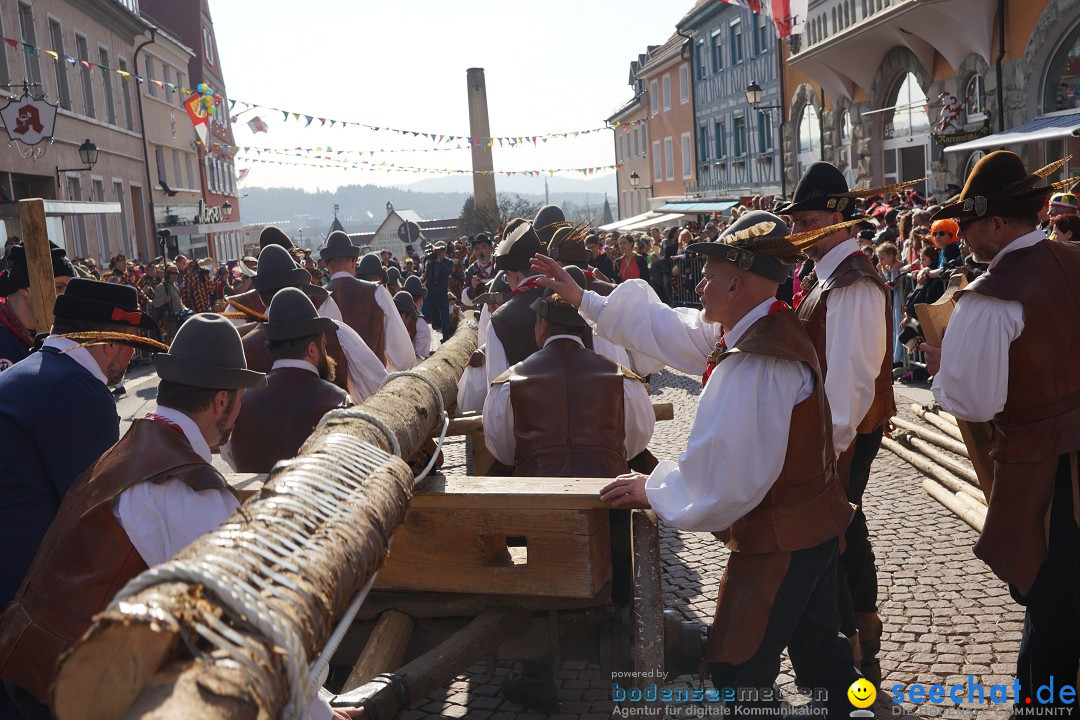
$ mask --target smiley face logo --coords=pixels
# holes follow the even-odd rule
[[[873,684],[863,678],[859,678],[849,687],[847,695],[850,703],[857,708],[868,708],[873,704],[876,698],[876,689]]]

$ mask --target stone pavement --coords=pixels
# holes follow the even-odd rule
[[[879,606],[886,627],[882,651],[883,689],[874,711],[877,718],[896,717],[902,713],[890,703],[889,688],[899,683],[906,691],[911,683],[951,685],[966,682],[969,674],[988,690],[993,683],[1011,685],[1023,614],[1004,586],[970,552],[978,534],[923,492],[921,473],[883,449],[875,462],[864,502],[879,567]],[[716,591],[728,551],[709,534],[684,532],[662,525],[663,585],[666,603],[687,618],[708,623],[713,613]],[[513,670],[513,663],[479,664],[401,715],[406,720],[448,717],[484,720],[541,720],[545,717],[502,699],[497,690],[504,674]],[[611,682],[597,668],[567,661],[557,676],[562,707],[549,720],[596,720],[620,716],[610,694]],[[652,376],[654,401],[674,403],[676,420],[657,424],[651,448],[660,459],[676,457],[685,446],[700,391],[700,379],[670,371]],[[993,719],[1008,717],[1008,712],[977,705],[915,705],[903,704],[903,716]],[[447,448],[445,472],[464,472],[463,441],[456,441]],[[926,402],[926,391],[908,391],[897,385],[901,416],[913,418],[907,407],[913,401]],[[780,681],[782,689],[794,696],[793,673],[785,656]],[[713,709],[690,706],[674,709],[668,717],[694,717]],[[682,677],[677,682],[690,683],[694,678]]]

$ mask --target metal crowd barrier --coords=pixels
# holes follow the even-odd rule
[[[673,297],[675,306],[702,308],[700,297],[695,290],[701,279],[704,263],[702,259],[696,256],[691,257],[685,256],[676,256],[672,258],[674,268],[678,271],[675,275],[674,292]]]
[[[894,344],[900,348],[899,366],[894,367],[893,374],[894,379],[899,379],[918,368],[925,371],[926,367],[924,354],[918,350],[917,346],[913,349],[907,345],[900,345],[898,338],[904,328],[894,322]],[[915,289],[915,282],[910,274],[906,273],[901,276],[895,285],[894,306],[899,308],[899,312],[894,312],[894,318],[903,317],[903,309],[909,296]]]

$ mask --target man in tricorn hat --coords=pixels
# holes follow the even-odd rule
[[[22,245],[13,245],[8,252],[5,269],[0,275],[0,296],[7,299],[0,303],[0,373],[29,355],[33,349],[36,330],[36,320],[33,309],[33,299],[25,250]],[[74,268],[66,256],[66,251],[50,243],[54,288],[57,296],[62,295],[69,281],[75,274]]]
[[[703,374],[704,385],[686,449],[677,459],[664,461],[647,477],[639,473],[623,475],[601,490],[601,498],[617,507],[651,505],[664,520],[684,530],[712,532],[732,550],[721,585],[705,659],[716,687],[758,689],[774,686],[782,650],[787,647],[801,686],[827,689],[829,718],[843,717],[850,711],[845,692],[858,677],[850,646],[840,633],[836,610],[838,540],[853,513],[836,476],[828,412],[816,351],[798,317],[774,295],[803,248],[817,240],[818,232],[792,236],[779,216],[751,210],[725,230],[717,242],[696,243],[688,248],[707,259],[698,288],[704,308],[699,312],[665,306],[645,283],[623,283],[607,298],[582,290],[551,260],[537,256],[532,266],[548,276],[539,282],[555,290],[604,335],[656,357],[681,370]],[[736,694],[733,713],[779,713],[779,701]],[[720,327],[729,329],[718,341]]]
[[[466,270],[465,286],[460,297],[462,304],[470,307],[476,304],[475,297],[484,291],[484,285],[493,277],[496,272],[492,258],[493,252],[493,244],[490,236],[485,233],[479,233],[471,240],[471,246],[476,259]]]
[[[504,272],[506,280],[511,289],[511,299],[491,315],[491,323],[485,338],[486,348],[486,371],[489,384],[514,364],[520,362],[538,350],[534,332],[535,316],[530,305],[543,294],[543,288],[526,284],[529,278],[536,273],[530,269],[530,260],[535,254],[543,252],[544,248],[531,223],[521,218],[515,218],[506,225],[503,239],[495,250],[495,268]]]
[[[842,629],[849,639],[864,675],[875,685],[881,685],[879,657],[883,625],[877,611],[877,574],[863,506],[863,495],[869,479],[871,466],[880,446],[885,423],[896,412],[892,389],[892,347],[893,339],[891,295],[870,260],[859,250],[856,226],[850,226],[822,238],[805,252],[815,263],[815,271],[803,284],[804,297],[796,309],[816,347],[832,418],[833,441],[839,458],[838,471],[849,500],[859,508],[845,534],[845,548],[841,557],[839,603]],[[841,171],[827,162],[813,163],[796,187],[793,199],[781,212],[791,216],[795,232],[811,231],[858,217],[855,198],[895,191],[895,187],[850,191]]]
[[[158,325],[140,311],[135,288],[87,279],[73,278],[55,302],[53,331],[39,350],[0,374],[0,455],[3,459],[0,511],[0,536],[4,550],[0,555],[0,608],[13,598],[62,500],[75,479],[119,438],[119,416],[109,387],[120,384],[134,352],[133,345],[158,337]],[[100,343],[81,347],[87,333]]]
[[[400,321],[391,296],[384,285],[355,277],[360,248],[353,245],[348,235],[336,230],[328,238],[325,246],[319,250],[321,256],[332,275],[328,287],[342,314],[342,320],[360,335],[368,346],[389,370],[405,370],[414,366],[413,354],[406,330]]]
[[[974,167],[957,201],[939,210],[933,219],[955,219],[977,262],[989,263],[988,270],[960,292],[940,350],[940,371],[935,366],[939,350],[924,344],[934,377],[933,392],[943,407],[962,420],[992,423],[993,481],[985,525],[973,552],[1009,585],[1013,597],[1027,609],[1017,664],[1018,698],[1032,699],[1020,711],[1043,705],[1077,711],[1077,700],[1052,691],[1048,699],[1041,686],[1059,687],[1076,683],[1080,650],[1080,489],[1077,456],[1080,446],[1080,370],[1075,360],[1080,349],[1080,246],[1046,239],[1037,226],[1037,215],[1049,195],[1062,184],[1045,182],[1062,167],[1059,161],[1030,174],[1016,154],[1000,150],[983,157]]]
[[[279,460],[294,457],[324,414],[334,409],[352,405],[347,393],[330,381],[336,368],[327,353],[326,337],[337,332],[337,325],[332,319],[319,317],[310,300],[299,289],[287,288],[275,294],[268,312],[268,320],[262,327],[273,363],[264,388],[252,390],[246,394],[231,440],[221,454],[237,472],[269,472]],[[366,389],[373,392],[378,387]]]

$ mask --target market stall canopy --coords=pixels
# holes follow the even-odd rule
[[[596,229],[603,232],[608,232],[614,230],[618,230],[629,229],[629,225],[635,225],[638,223],[659,217],[663,217],[659,213],[652,211],[647,212],[627,218],[622,219],[615,222],[600,226]]]
[[[657,208],[656,212],[665,213],[696,214],[721,213],[726,212],[739,203],[737,200],[714,200],[706,201],[702,200],[700,201],[675,201],[669,202],[662,206]]]
[[[1005,146],[1047,141],[1070,137],[1080,137],[1080,112],[1074,112],[1046,115],[1005,131],[974,140],[946,147],[946,153],[996,149]]]

